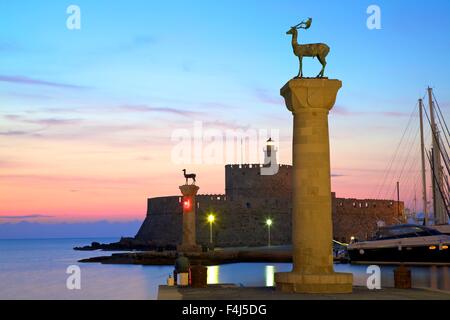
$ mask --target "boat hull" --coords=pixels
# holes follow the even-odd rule
[[[348,252],[351,263],[368,264],[368,263],[389,264],[399,264],[403,263],[408,264],[415,264],[419,265],[424,264],[450,264],[450,250],[440,250],[438,246],[434,249],[432,249],[428,246],[423,246],[421,247],[404,247],[400,249],[398,247],[384,248],[359,248],[349,249]]]

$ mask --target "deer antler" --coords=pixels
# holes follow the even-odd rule
[[[308,18],[306,21],[302,21],[302,22],[291,28],[301,29],[300,28],[306,29],[310,29],[308,28],[310,27],[312,22],[312,18]]]

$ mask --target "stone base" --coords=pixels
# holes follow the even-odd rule
[[[202,247],[198,245],[178,245],[177,248],[177,252],[189,253],[190,252],[202,252]]]
[[[290,272],[284,273],[275,273],[276,290],[286,293],[328,293],[332,294],[337,293],[352,293],[353,285],[353,275],[350,273],[314,274],[305,274]]]

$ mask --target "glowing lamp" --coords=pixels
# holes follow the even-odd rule
[[[272,139],[271,137],[267,142],[267,146],[274,146],[275,144],[273,140]]]
[[[429,246],[429,250],[435,250],[436,248],[436,246],[432,245],[433,246]]]
[[[183,204],[183,209],[186,211],[190,211],[192,207],[191,199],[187,197],[185,199],[184,197]]]
[[[267,219],[266,221],[266,225],[270,227],[273,223],[272,219]]]
[[[211,215],[208,215],[207,219],[209,223],[214,223],[215,219],[215,216],[213,214],[209,214]]]

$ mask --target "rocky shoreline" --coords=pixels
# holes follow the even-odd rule
[[[197,252],[185,253],[192,265],[199,264],[207,266],[212,265],[235,263],[241,263],[268,262],[279,263],[284,262],[288,263],[292,262],[292,252],[281,250],[235,249],[227,249],[225,250],[218,250],[206,252]],[[118,253],[107,256],[102,256],[79,260],[79,262],[84,263],[121,264],[156,265],[174,265],[177,253],[176,251],[165,251],[161,252],[155,251],[148,251],[144,252],[138,252]]]
[[[121,238],[120,241],[112,243],[107,243],[105,244],[97,242],[93,242],[89,245],[81,247],[76,247],[72,249],[79,251],[95,251],[99,250],[106,251],[160,251],[158,252],[165,251],[176,250],[175,246],[168,245],[163,247],[156,245],[150,242],[140,241],[133,238]]]
[[[114,253],[108,256],[100,256],[79,260],[80,263],[122,264],[153,265],[174,265],[177,254],[175,246],[169,246],[161,247],[148,242],[137,241],[133,238],[122,238],[119,242],[106,244],[95,242],[87,246],[74,248],[74,250],[85,251],[94,251],[98,250],[107,251],[128,251],[121,253]],[[272,247],[252,247],[230,248],[221,248],[213,249],[203,248],[202,252],[195,252],[185,253],[192,264],[201,264],[206,266],[233,263],[292,263],[292,246],[274,246]],[[335,262],[348,262],[345,258],[335,259]]]

